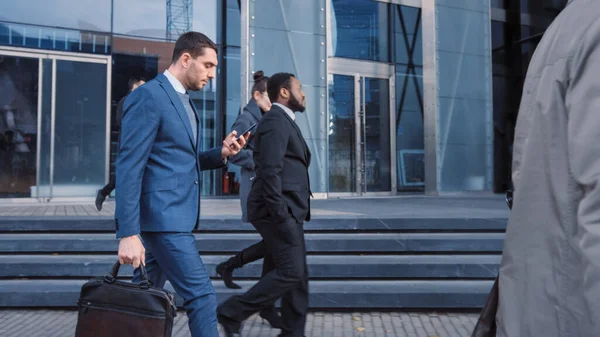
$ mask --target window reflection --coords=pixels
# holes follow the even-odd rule
[[[0,3],[0,21],[38,25],[52,27],[69,28],[79,30],[102,32],[109,32],[111,27],[111,0],[87,0],[65,1],[32,0],[22,1],[2,0]],[[129,0],[127,1],[114,1],[115,3],[119,2],[133,2]]]
[[[114,1],[114,13],[113,30],[114,34],[138,37],[152,38],[162,40],[174,40],[185,31],[193,30],[202,32],[212,39],[216,40],[217,26],[217,1],[207,0],[194,0],[190,2],[191,8],[187,6],[189,1],[183,0],[173,0],[169,2],[163,0],[129,0],[125,1]],[[169,12],[169,5],[172,7]]]
[[[395,59],[396,63],[396,151],[395,157],[398,176],[397,191],[423,191],[425,170],[424,159],[424,131],[423,108],[423,64],[421,18],[421,9],[404,6],[394,6],[394,33],[396,49]]]
[[[569,0],[491,0],[491,8],[497,8],[511,10],[522,13],[534,14],[537,15],[554,17],[564,8],[568,1]]]
[[[111,51],[110,34],[106,33],[59,28],[37,25],[13,23],[0,21],[0,45],[6,45],[16,47],[21,47],[54,50],[64,52],[76,52],[98,54],[110,54]]]
[[[35,185],[36,175],[37,133],[37,116],[39,63],[38,59],[0,56],[0,197],[29,197],[31,193],[30,188]]]
[[[523,0],[519,2],[512,0],[492,1],[492,7],[507,9],[507,22],[491,21],[493,81],[494,139],[494,191],[498,193],[504,192],[511,187],[511,169],[512,147],[516,122],[522,93],[523,84],[528,66],[534,51],[548,25],[565,6],[567,1],[563,0]],[[532,14],[535,18],[531,20],[536,26],[529,26],[521,23],[521,14]]]
[[[329,192],[356,192],[356,157],[355,146],[356,142],[355,103],[355,92],[354,77],[341,75],[328,75],[329,104],[329,151],[328,155],[329,159]]]
[[[388,32],[389,27],[388,12],[388,4],[375,1],[351,0],[332,0],[330,45],[332,48],[332,56],[359,59],[378,61],[390,61],[390,56]]]

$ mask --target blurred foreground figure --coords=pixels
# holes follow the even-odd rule
[[[528,70],[515,133],[513,165],[514,202],[506,235],[499,281],[499,301],[497,319],[497,337],[572,337],[597,336],[600,330],[600,1],[571,0],[547,31],[537,48]]]

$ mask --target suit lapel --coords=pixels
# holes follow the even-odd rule
[[[157,80],[158,80],[170,99],[176,110],[176,111],[184,125],[188,135],[191,143],[194,150],[196,150],[196,146],[197,140],[194,140],[193,134],[190,122],[185,109],[177,93],[167,78],[162,74],[157,75]],[[195,112],[195,109],[192,103],[192,107]]]
[[[293,125],[294,125],[299,137],[300,137],[304,146],[305,164],[306,162],[307,167],[309,166],[310,162],[310,151],[306,142],[300,129],[295,121],[292,121]]]
[[[309,166],[310,162],[310,152],[308,148],[307,144],[302,134],[302,133],[297,124],[284,110],[278,107],[281,111],[287,118],[289,121],[293,126],[297,132],[297,133],[303,144],[304,148],[304,160],[307,167]]]

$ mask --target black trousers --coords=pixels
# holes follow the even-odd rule
[[[265,257],[266,253],[266,246],[263,240],[244,249],[237,254],[236,255],[236,267],[241,267],[249,263],[256,261]],[[263,274],[264,276],[264,269]]]
[[[115,186],[116,184],[114,175],[111,174],[110,176],[109,183],[104,186],[101,190],[101,193],[105,196],[109,196],[111,192],[115,189]]]
[[[264,259],[263,268],[264,276],[250,289],[242,295],[231,297],[219,307],[218,313],[236,322],[241,322],[253,314],[263,309],[273,306],[276,301],[281,298],[281,315],[283,326],[281,336],[288,336],[293,337],[304,336],[304,332],[308,307],[308,273],[306,259],[306,249],[303,229],[303,225],[292,218],[282,224],[265,221],[252,223],[263,238],[267,252]]]

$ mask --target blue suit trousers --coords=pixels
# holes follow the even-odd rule
[[[216,313],[217,304],[215,291],[196,247],[196,239],[192,233],[179,233],[145,232],[141,234],[146,251],[146,267],[150,281],[157,287],[163,287],[168,279],[178,295],[182,297],[189,321],[189,326],[192,337],[219,337]],[[139,269],[135,271],[133,282],[140,282]]]

